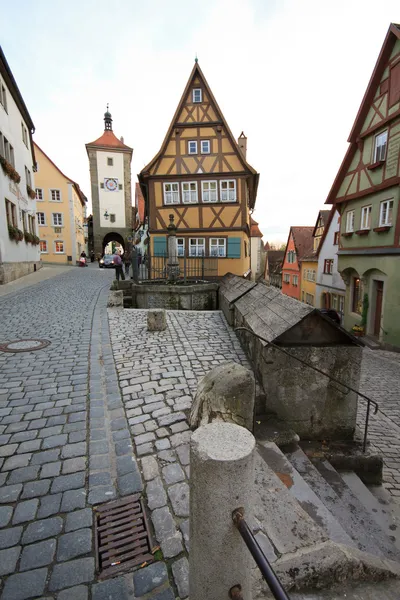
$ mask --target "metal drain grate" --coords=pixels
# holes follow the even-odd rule
[[[42,349],[50,345],[50,341],[41,339],[21,339],[2,344],[0,344],[0,352],[6,352],[13,353],[28,352]]]
[[[131,568],[154,560],[151,550],[151,542],[143,502],[138,493],[121,499],[101,505],[95,508],[95,535],[97,570],[101,579],[112,577]]]

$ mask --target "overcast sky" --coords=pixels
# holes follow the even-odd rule
[[[243,130],[248,137],[248,160],[261,174],[255,213],[266,241],[286,241],[290,225],[313,225],[325,200],[346,150],[348,136],[390,22],[400,22],[400,0],[219,0],[184,1],[178,0],[17,0],[7,3],[1,0],[1,44],[36,127],[35,140],[64,173],[78,182],[90,199],[89,170],[85,144],[102,135],[105,104],[110,103],[115,134],[133,148],[132,179],[158,151],[187,81],[197,52],[200,65],[235,137]]]

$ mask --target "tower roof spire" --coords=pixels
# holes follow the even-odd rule
[[[112,117],[110,112],[109,111],[109,105],[107,102],[107,108],[105,114],[104,112],[104,117],[105,131],[107,130],[112,131]]]

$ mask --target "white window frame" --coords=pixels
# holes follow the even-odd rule
[[[107,157],[107,166],[114,166],[113,159],[113,157]]]
[[[54,243],[54,253],[57,254],[65,254],[65,250],[64,241],[62,240],[55,240]],[[62,251],[57,251],[57,244],[61,244],[63,245],[62,248],[63,248]]]
[[[393,218],[393,208],[394,204],[393,199],[389,199],[389,200],[382,201],[380,204],[380,209],[379,226],[381,227],[388,226],[392,226]],[[391,210],[391,217],[389,221],[389,213]],[[384,218],[384,209],[386,213]]]
[[[164,205],[169,205],[178,204],[180,203],[179,182],[163,182],[164,201]],[[166,186],[171,186],[171,189],[168,191]],[[176,186],[175,190],[172,186]]]
[[[292,285],[294,286],[298,286],[298,275],[293,275],[292,278]]]
[[[55,227],[63,227],[64,223],[63,222],[63,214],[61,213],[52,213],[52,226]],[[61,223],[55,222],[56,221],[55,218],[56,215],[60,215],[61,217]]]
[[[210,238],[209,243],[209,256],[215,257],[219,258],[226,257],[226,238]],[[212,248],[216,248],[216,253],[213,252]],[[222,250],[222,253],[220,253],[220,250]]]
[[[6,113],[8,114],[7,103],[7,94],[5,86],[3,84],[2,80],[0,80],[0,103],[3,107]]]
[[[218,202],[218,182],[215,180],[205,180],[207,181],[202,181],[202,202],[205,203],[211,203]],[[215,184],[215,189],[210,189],[210,184]],[[211,198],[214,194],[215,191],[215,199]],[[209,189],[205,189],[205,187],[206,183]],[[208,199],[206,199],[207,194],[208,195]]]
[[[314,295],[309,293],[306,293],[306,304],[312,306],[314,306]]]
[[[43,188],[35,188],[36,196],[36,201],[44,201],[44,192]],[[38,192],[40,192],[41,197],[38,197]]]
[[[371,221],[372,205],[367,205],[369,206],[363,206],[361,210],[361,220],[360,229],[363,230],[369,230],[371,227]]]
[[[211,150],[211,145],[210,140],[201,140],[200,143],[201,150],[201,154],[210,154]],[[203,146],[203,144],[207,144],[207,148],[209,149],[204,149]]]
[[[176,238],[177,252],[177,256],[180,257],[184,257],[185,255],[185,238],[183,237],[178,237]]]
[[[197,184],[196,180],[191,182],[182,182],[181,187],[182,185],[182,203],[187,204],[191,204],[198,203],[198,193]],[[184,188],[188,186],[188,190]],[[194,189],[191,188],[194,186]]]
[[[198,257],[205,256],[206,248],[205,242],[205,238],[189,238],[189,257]],[[199,248],[203,248],[203,252],[199,253]],[[195,253],[191,252],[193,247],[195,249]],[[193,244],[192,243],[193,239],[197,243]]]
[[[37,217],[37,221],[39,226],[46,226],[46,216],[44,212],[38,212],[36,213]],[[43,216],[43,219],[40,217]],[[39,216],[40,214],[41,216]],[[42,221],[43,220],[43,223]]]
[[[189,140],[188,143],[188,154],[190,155],[194,155],[198,153],[198,144],[196,140]],[[193,150],[191,148],[191,144],[193,144],[194,145]]]
[[[236,185],[236,180],[234,179],[229,179],[225,180],[221,180],[220,183],[220,198],[221,202],[236,202],[237,200]],[[229,188],[229,184],[231,183],[235,184],[232,191]],[[228,186],[226,190],[223,190],[223,184],[227,184]],[[231,193],[233,193],[234,197],[235,198],[230,198]],[[224,198],[224,194],[226,194],[228,198],[224,199]]]
[[[284,283],[290,283],[290,274],[286,273],[284,273],[283,277]]]
[[[40,250],[40,254],[48,254],[48,244],[47,240],[40,240],[40,244],[39,246]],[[43,251],[40,247],[41,244],[45,244],[46,249],[44,250]]]
[[[324,259],[324,274],[328,274],[332,275],[333,271],[333,266],[334,262],[333,259]],[[329,264],[329,268],[328,266]]]
[[[192,102],[195,103],[201,103],[202,101],[202,89],[200,88],[194,88],[192,91]],[[196,94],[198,94],[199,98],[200,99],[196,99]]]
[[[355,214],[355,210],[351,210],[346,212],[346,233],[354,232]]]
[[[56,202],[58,203],[62,201],[62,199],[61,190],[56,188],[51,188],[49,189],[50,197],[50,201],[52,202]],[[53,192],[58,192],[59,197],[58,201],[56,198],[54,201],[53,196]],[[57,196],[57,193],[54,195]]]
[[[386,157],[387,146],[388,134],[388,130],[386,130],[375,136],[374,151],[374,156],[373,163],[384,161]]]

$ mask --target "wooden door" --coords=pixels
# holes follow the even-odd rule
[[[376,281],[376,301],[375,305],[374,326],[374,336],[379,338],[381,325],[382,308],[383,292],[384,283],[381,281]]]

